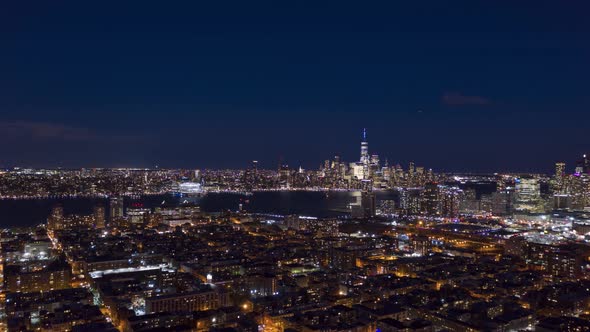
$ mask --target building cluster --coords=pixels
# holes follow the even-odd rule
[[[370,155],[364,131],[359,162],[327,161],[319,171],[291,170],[284,165],[277,171],[258,170],[256,162],[245,171],[84,171],[74,176],[76,188],[85,188],[87,181],[107,181],[93,186],[97,193],[109,196],[85,215],[66,213],[61,205],[54,206],[44,225],[28,229],[7,229],[0,232],[0,331],[224,331],[255,332],[266,331],[339,331],[346,332],[403,331],[589,331],[590,319],[590,161],[584,156],[572,174],[567,174],[564,162],[557,164],[554,176],[527,174],[463,175],[437,175],[411,165],[408,171],[380,164],[379,156]],[[244,210],[206,213],[187,197],[178,204],[149,208],[124,196],[130,193],[165,191],[198,196],[209,190],[237,190],[300,188],[355,189],[348,216],[340,218],[319,218],[296,215],[253,214]],[[32,173],[24,170],[3,174],[2,181],[31,177],[55,180],[60,172]],[[392,189],[387,199],[378,199],[378,193],[385,188]]]
[[[0,198],[7,199],[61,198],[68,197],[100,197],[116,195],[149,195],[167,193],[178,182],[193,176],[192,171],[184,170],[136,169],[78,169],[74,170],[62,169],[53,169],[49,170],[39,169],[27,169],[15,168],[9,171],[0,172]]]
[[[73,170],[59,169],[53,170],[16,168],[0,173],[0,197],[9,198],[80,197],[78,196],[99,197],[118,195],[146,195],[182,192],[182,186],[199,186],[199,191],[209,192],[213,191],[248,192],[258,190],[358,190],[367,185],[363,182],[370,181],[370,185],[377,189],[389,189],[397,187],[419,187],[428,182],[439,180],[443,176],[434,174],[432,169],[426,169],[411,162],[405,171],[399,164],[390,166],[388,161],[382,162],[377,154],[369,154],[366,131],[363,131],[360,160],[355,162],[344,162],[337,156],[332,160],[326,160],[318,170],[305,170],[301,168],[291,168],[285,163],[279,163],[278,169],[268,170],[258,168],[258,161],[253,161],[249,168],[237,170],[202,170],[162,169],[83,169]]]
[[[2,289],[0,309],[2,314],[0,330],[17,331],[84,331],[88,330],[117,331],[107,318],[102,312],[100,306],[96,305],[93,295],[89,289],[76,286],[71,264],[64,253],[49,237],[44,226],[32,229],[16,232],[5,231],[2,233],[1,250],[2,267],[0,276]]]
[[[325,160],[318,171],[312,172],[300,168],[296,170],[291,169],[286,165],[281,165],[279,169],[279,180],[278,187],[286,189],[293,188],[317,187],[327,189],[362,189],[368,185],[376,189],[389,189],[399,187],[419,187],[428,182],[436,181],[441,176],[433,173],[432,169],[426,169],[411,162],[406,171],[399,164],[390,165],[388,160],[382,161],[378,154],[370,154],[366,130],[363,130],[361,143],[359,160],[354,162],[345,162],[337,155],[331,160]]]
[[[530,232],[516,232],[490,220],[451,222],[434,218],[398,219],[394,226],[389,219],[322,219],[300,216],[267,216],[242,212],[205,213],[192,205],[149,209],[132,205],[123,208],[119,197],[112,197],[108,207],[99,206],[88,216],[65,215],[58,205],[49,217],[47,225],[31,229],[6,231],[1,234],[3,326],[8,331],[50,330],[55,331],[303,331],[455,331],[580,330],[590,323],[590,247],[583,242],[567,241],[549,241],[545,238],[531,238]]]
[[[380,214],[405,216],[412,215],[422,215],[426,217],[436,217],[455,218],[461,216],[492,216],[518,220],[551,219],[557,220],[566,217],[577,222],[569,223],[572,229],[585,224],[590,214],[590,160],[584,156],[572,174],[566,174],[564,163],[557,163],[555,174],[551,176],[531,174],[460,175],[448,175],[439,182],[430,181],[415,187],[397,187],[398,199],[384,204]]]
[[[566,164],[561,162],[555,164],[555,172],[551,184],[553,195],[553,206],[558,209],[563,210],[583,210],[590,211],[590,158],[583,154],[583,158],[577,162],[573,174],[566,174]]]

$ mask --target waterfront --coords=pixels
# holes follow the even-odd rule
[[[200,198],[198,204],[204,212],[216,212],[228,210],[237,211],[240,203],[246,211],[256,213],[297,214],[318,217],[334,217],[348,215],[348,205],[355,200],[359,192],[349,191],[320,192],[316,191],[264,191],[246,195],[231,193],[210,193]],[[44,223],[54,205],[63,204],[65,213],[90,214],[94,205],[101,204],[108,206],[108,200],[103,198],[76,197],[78,198],[54,198],[15,200],[10,199],[0,200],[0,227],[26,227]],[[135,198],[124,198],[126,208],[132,204],[139,204],[144,207],[153,209],[159,206],[176,206],[182,203],[183,198],[170,195],[152,195]],[[389,199],[395,199],[397,195],[394,191],[379,191],[375,193],[378,200]]]

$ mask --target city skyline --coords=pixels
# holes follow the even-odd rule
[[[590,60],[589,1],[386,1],[158,2],[133,0],[116,2],[52,1],[12,1],[0,6],[0,331],[127,332],[387,332],[590,331]]]
[[[589,75],[587,34],[590,28],[583,14],[588,7],[585,3],[555,4],[484,4],[465,1],[452,7],[434,1],[421,4],[379,4],[362,9],[343,2],[301,6],[293,4],[247,5],[188,4],[162,7],[144,3],[96,8],[89,4],[29,6],[10,2],[1,12],[0,35],[6,48],[0,55],[0,166],[60,167],[170,167],[241,168],[254,158],[270,169],[281,159],[310,168],[334,154],[353,160],[359,127],[368,127],[375,150],[404,165],[411,161],[447,171],[548,171],[554,162],[571,160],[590,150],[586,136],[590,102],[585,91]]]
[[[359,140],[361,146],[360,149],[360,159],[356,160],[353,156],[348,160],[342,158],[342,154],[336,153],[325,159],[318,161],[316,164],[320,165],[319,170],[323,167],[325,162],[335,159],[344,163],[350,164],[352,170],[356,164],[360,169],[359,174],[367,172],[366,168],[372,165],[376,167],[399,167],[404,168],[408,165],[413,168],[415,164],[414,160],[409,161],[405,164],[395,160],[390,160],[388,156],[383,156],[373,150],[369,150],[369,142],[367,128],[363,128]],[[583,153],[578,159],[565,161],[557,161],[549,166],[545,165],[543,168],[516,171],[512,170],[479,171],[475,170],[438,170],[447,173],[466,173],[477,174],[506,173],[527,173],[550,174],[555,171],[555,165],[561,165],[562,171],[566,174],[574,174],[580,163],[588,163],[587,154]],[[204,167],[204,169],[247,169],[252,167],[269,170],[275,169],[280,171],[281,167],[287,167],[304,169],[302,163],[290,163],[288,159],[280,156],[274,166],[261,164],[258,159],[252,159],[244,162],[242,167],[217,167]],[[158,165],[147,166],[135,165],[130,165],[113,167],[105,166],[93,166],[63,167],[59,166],[31,167],[20,165],[12,165],[9,167],[4,166],[7,170],[8,168],[69,169],[91,168],[116,169],[135,169],[156,169],[160,168],[165,169],[179,169],[202,168],[197,166],[193,167],[161,167]],[[315,169],[313,166],[308,169]],[[433,170],[429,166],[427,169]]]

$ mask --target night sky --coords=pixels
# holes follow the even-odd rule
[[[585,1],[436,1],[332,1],[280,1],[264,2],[188,1],[181,4],[171,1],[4,1],[0,6],[0,166],[65,167],[101,167],[120,166],[205,168],[248,167],[250,159],[258,159],[262,167],[275,169],[280,158],[293,167],[315,168],[338,153],[346,160],[358,160],[362,127],[368,130],[370,152],[407,167],[409,161],[440,171],[549,171],[555,161],[566,161],[570,171],[581,154],[590,150],[590,5]]]

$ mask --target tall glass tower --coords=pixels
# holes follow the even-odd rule
[[[363,129],[361,145],[361,151],[360,162],[364,164],[369,164],[370,159],[368,149],[368,145],[366,129],[367,128]]]

